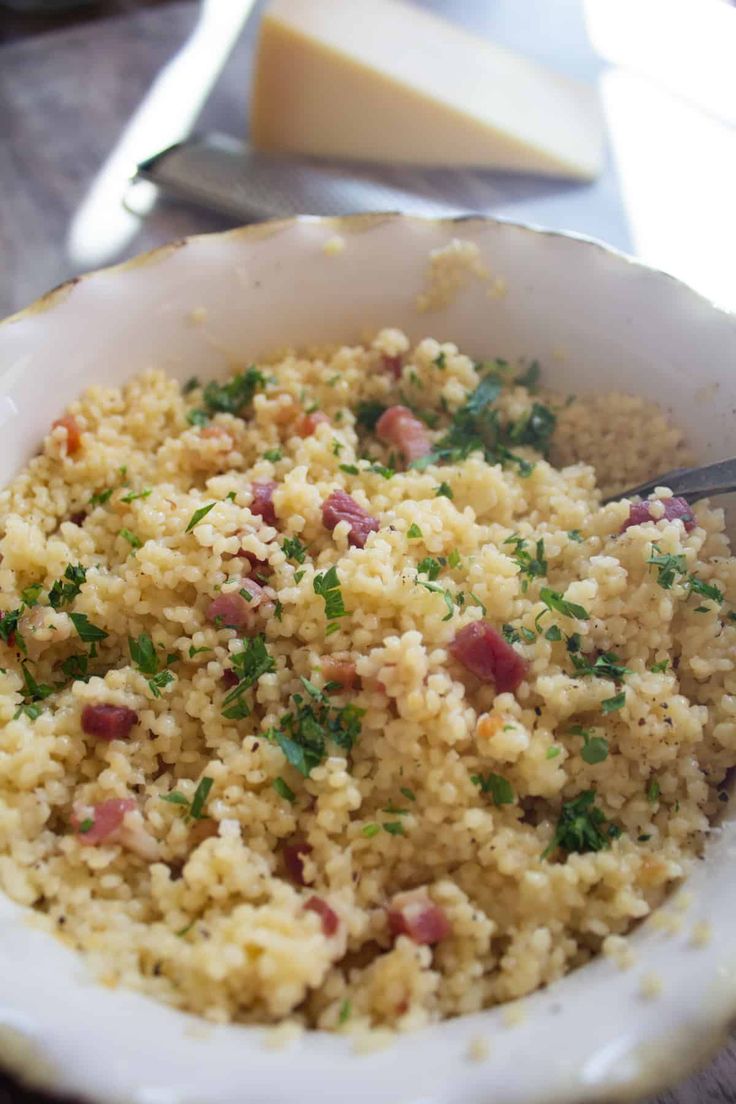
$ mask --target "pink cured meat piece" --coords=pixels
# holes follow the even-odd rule
[[[370,533],[379,530],[379,522],[357,503],[352,497],[342,490],[336,490],[323,502],[322,509],[323,524],[331,532],[340,521],[347,521],[350,525],[348,540],[350,544],[356,547],[363,548]]]
[[[458,632],[449,647],[451,654],[468,670],[482,681],[494,683],[498,693],[516,690],[527,674],[527,663],[491,624],[480,619],[467,625]]]
[[[316,896],[311,896],[304,906],[306,910],[313,911],[319,915],[321,920],[323,934],[328,937],[332,936],[337,932],[339,924],[339,918],[337,914],[328,903],[321,898]]]
[[[128,737],[133,726],[137,724],[139,719],[136,712],[128,707],[105,704],[92,704],[84,707],[81,718],[81,727],[86,734],[92,735],[104,740],[124,739]]]
[[[387,910],[389,926],[393,936],[406,935],[417,944],[432,945],[441,941],[451,934],[451,926],[443,909],[437,905],[421,889],[398,894],[392,901]]]
[[[273,500],[273,494],[277,486],[276,482],[270,481],[254,482],[252,486],[252,500],[250,508],[252,514],[259,516],[270,526],[275,526],[277,520]]]
[[[72,814],[71,823],[80,841],[90,845],[96,845],[106,840],[114,842],[113,838],[121,827],[126,813],[136,809],[135,799],[123,799],[113,798],[88,807],[84,806],[76,807]]]
[[[631,527],[651,521],[665,520],[669,521],[682,520],[686,532],[691,532],[697,525],[690,504],[682,497],[672,497],[668,499],[658,499],[630,504],[630,510],[628,518],[621,527],[621,533]],[[650,508],[652,501],[661,502],[665,508],[663,518],[654,518],[651,513]]]
[[[405,406],[397,405],[389,408],[382,414],[376,424],[376,433],[381,440],[399,449],[407,463],[411,462],[427,455],[431,450],[431,442],[425,425]]]
[[[282,854],[285,868],[290,879],[298,885],[303,886],[307,884],[304,877],[304,867],[303,858],[311,853],[313,849],[311,845],[302,840],[293,841],[283,845]]]
[[[208,620],[230,628],[241,629],[250,624],[252,618],[251,611],[251,604],[238,593],[219,594],[207,607],[206,614]]]

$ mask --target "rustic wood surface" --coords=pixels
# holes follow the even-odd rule
[[[71,218],[153,79],[189,36],[197,21],[198,5],[192,0],[108,0],[63,17],[33,17],[8,11],[0,2],[0,317],[23,306],[78,271],[65,245]],[[198,126],[242,136],[245,128],[245,98],[254,27],[250,21],[203,110]],[[226,227],[226,220],[184,205],[160,201],[119,253],[105,259],[109,263],[186,234]],[[736,1045],[722,1051],[707,1069],[657,1098],[657,1104],[736,1104]],[[0,1076],[0,1104],[41,1104],[45,1098],[23,1090],[13,1079]],[[446,9],[468,7],[464,0],[434,5]],[[477,11],[486,0],[473,0]]]

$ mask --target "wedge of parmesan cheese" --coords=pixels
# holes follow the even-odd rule
[[[595,91],[399,0],[272,0],[262,19],[251,97],[251,141],[260,149],[334,158],[433,165],[466,165],[584,179],[594,178],[600,168],[602,128]]]

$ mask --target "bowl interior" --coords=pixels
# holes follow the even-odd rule
[[[381,326],[398,325],[414,339],[430,334],[479,358],[539,359],[547,383],[574,393],[620,390],[656,399],[686,431],[700,459],[716,459],[736,452],[734,425],[736,322],[681,285],[589,242],[482,219],[431,221],[389,215],[337,220],[309,218],[192,240],[64,287],[0,327],[0,484],[4,484],[34,452],[52,419],[89,384],[118,384],[146,367],[161,366],[179,378],[211,375],[288,346],[357,341]],[[626,974],[602,959],[524,1002],[524,1013],[513,1028],[504,1009],[467,1017],[397,1040],[388,1049],[357,1058],[348,1039],[316,1034],[296,1040],[285,1053],[267,1049],[261,1029],[210,1026],[133,994],[94,986],[77,957],[50,939],[15,905],[0,899],[0,1055],[13,1067],[57,1089],[112,1101],[230,1104],[244,1099],[285,1104],[299,1092],[325,1104],[350,1098],[366,1104],[568,1101],[638,1094],[676,1077],[713,1044],[736,1003],[734,832],[726,822],[687,886],[692,899],[681,936],[673,937],[647,922],[632,936],[639,964]],[[459,268],[460,289],[439,309],[420,314],[416,297],[427,289],[431,251],[445,249],[456,239],[476,245],[487,279]],[[660,1002],[645,1002],[638,993],[643,971],[656,971],[666,982]],[[708,918],[715,939],[697,951],[687,944],[693,921]],[[468,1062],[468,1044],[479,1035],[491,1044],[487,1062]]]

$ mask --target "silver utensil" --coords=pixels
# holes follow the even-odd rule
[[[651,480],[605,499],[604,504],[636,496],[644,498],[653,492],[658,486],[665,486],[671,489],[674,495],[681,497],[692,503],[706,497],[728,493],[736,491],[736,458],[730,458],[694,468],[676,469],[662,474]]]

